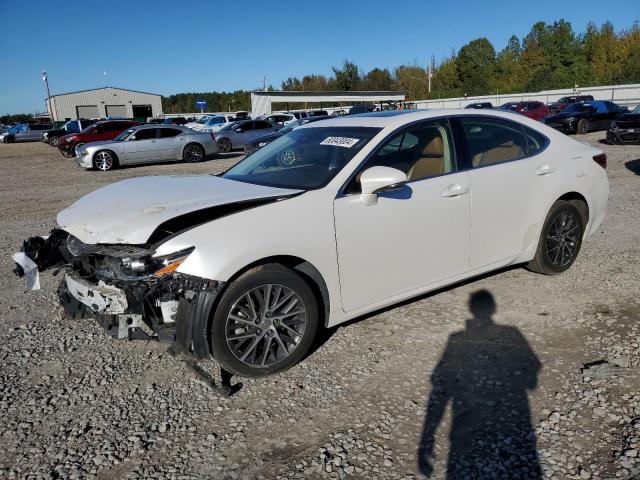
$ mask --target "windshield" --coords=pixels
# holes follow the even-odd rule
[[[224,117],[219,116],[217,117],[211,117],[208,121],[207,123],[210,125],[224,123]]]
[[[300,126],[302,122],[301,118],[300,120],[296,120],[284,126],[278,130],[278,133],[287,133],[293,130],[299,126]]]
[[[244,182],[283,188],[314,189],[324,186],[379,132],[380,128],[360,127],[312,127],[296,129],[260,149],[224,173],[221,177]]]
[[[210,117],[203,117],[199,119],[196,123],[201,124],[206,124],[209,118]]]
[[[640,105],[638,105],[634,110],[633,109],[631,113],[638,114],[640,114]]]
[[[114,141],[124,141],[129,135],[133,133],[135,129],[128,129],[123,132],[114,139]]]

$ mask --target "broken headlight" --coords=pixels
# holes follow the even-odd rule
[[[174,273],[177,269],[187,258],[193,251],[195,247],[191,247],[169,254],[155,257],[137,258],[128,257],[122,258],[122,270],[126,275],[135,276],[152,276],[159,278]]]

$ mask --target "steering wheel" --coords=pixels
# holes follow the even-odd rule
[[[292,149],[288,148],[279,153],[277,159],[277,163],[282,167],[288,167],[294,164],[299,158],[298,154]]]

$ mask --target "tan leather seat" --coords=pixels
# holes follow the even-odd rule
[[[444,159],[444,147],[442,139],[440,136],[436,136],[426,144],[421,153],[421,157],[412,165],[407,174],[409,180],[440,175],[444,173],[445,162]]]
[[[494,163],[515,159],[524,156],[522,148],[514,143],[513,140],[507,140],[495,147],[484,152],[476,154],[472,159],[472,163],[473,167],[488,165]]]

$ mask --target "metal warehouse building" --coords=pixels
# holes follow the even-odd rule
[[[138,118],[156,117],[162,115],[161,95],[112,87],[106,87],[61,94],[51,96],[49,101],[48,110],[53,121],[62,121],[80,118],[92,118],[115,117]]]

